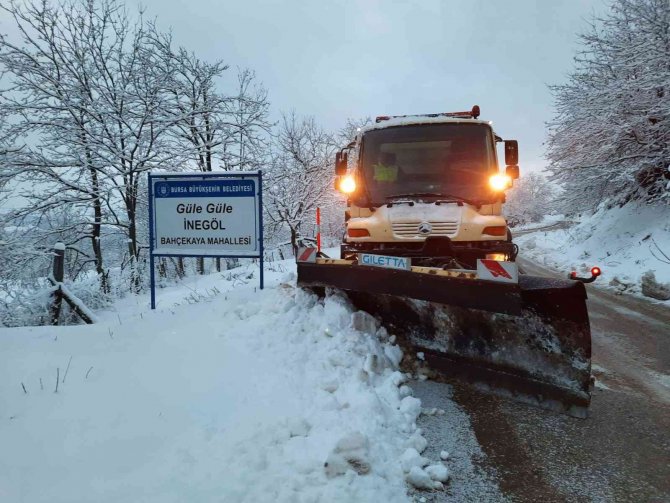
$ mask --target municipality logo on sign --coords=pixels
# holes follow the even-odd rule
[[[169,186],[167,183],[163,182],[164,183],[160,183],[156,184],[156,192],[159,197],[164,197],[168,196],[170,191]]]

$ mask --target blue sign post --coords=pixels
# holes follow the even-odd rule
[[[150,259],[151,309],[155,309],[155,257],[166,257],[258,258],[260,262],[260,289],[264,286],[262,196],[262,172],[148,174]]]

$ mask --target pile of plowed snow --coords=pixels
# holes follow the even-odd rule
[[[198,288],[178,287],[159,291],[159,308],[154,312],[146,311],[146,298],[131,298],[117,303],[117,312],[101,313],[102,323],[91,326],[0,329],[0,501],[61,502],[176,501],[286,502],[331,501],[407,501],[406,478],[424,488],[439,488],[449,473],[439,464],[424,470],[427,460],[419,455],[426,445],[414,423],[421,409],[396,367],[403,354],[384,331],[362,313],[355,313],[345,299],[333,294],[324,300],[279,281],[281,274],[270,274],[271,287],[261,291],[227,272],[198,279]]]

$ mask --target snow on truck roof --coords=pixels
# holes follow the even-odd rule
[[[467,111],[434,113],[430,114],[407,115],[395,116],[380,116],[376,117],[375,124],[365,127],[360,130],[361,133],[372,130],[393,127],[409,125],[434,124],[456,123],[473,124],[478,124],[490,126],[492,122],[479,120],[478,119],[481,114],[481,110],[478,105],[474,105],[471,110]]]
[[[393,127],[409,125],[433,124],[454,123],[486,125],[491,126],[492,122],[488,121],[462,117],[436,116],[426,115],[416,115],[418,116],[396,117],[392,117],[360,128],[360,133],[364,133],[368,131]]]

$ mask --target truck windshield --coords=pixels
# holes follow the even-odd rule
[[[491,130],[487,125],[458,123],[454,124],[436,124],[394,127],[370,131],[365,134],[362,146],[362,173],[371,202],[383,203],[396,197],[412,197],[427,199],[434,199],[459,197],[474,200],[485,200],[490,198],[488,187],[488,176],[496,169]]]

